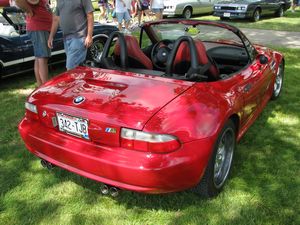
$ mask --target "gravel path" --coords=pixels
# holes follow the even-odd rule
[[[255,29],[241,28],[242,32],[246,35],[251,42],[268,46],[282,46],[288,48],[300,48],[300,32],[293,32],[281,31],[267,30]]]

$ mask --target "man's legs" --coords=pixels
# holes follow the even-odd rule
[[[67,58],[66,62],[66,66],[67,70],[73,69],[85,61],[87,53],[87,49],[84,44],[85,37],[81,37],[79,38],[74,38],[68,39],[64,41],[65,49]]]
[[[35,58],[34,66],[34,70],[37,83],[37,86],[39,86],[44,83],[48,80],[48,58]]]
[[[39,86],[46,82],[48,79],[48,59],[51,55],[50,49],[49,49],[47,45],[47,41],[49,36],[49,32],[45,31],[30,31],[32,32],[28,32],[28,34],[33,44],[35,58],[34,65],[34,71],[37,83],[37,86]]]

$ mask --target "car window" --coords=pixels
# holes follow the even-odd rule
[[[3,24],[8,24],[7,20],[4,18],[2,14],[0,14],[0,23]]]
[[[190,36],[194,39],[200,39],[201,41],[216,42],[220,42],[220,41],[238,45],[243,47],[243,44],[241,40],[236,34],[229,30],[224,28],[208,25],[200,25],[194,26],[196,25],[174,24],[159,24],[157,25],[153,25],[152,28],[157,37],[158,40],[167,39],[171,40],[175,40],[182,36]]]
[[[14,24],[25,24],[25,18],[24,13],[18,12],[9,12],[11,13],[7,13],[7,15]]]

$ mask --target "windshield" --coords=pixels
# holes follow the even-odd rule
[[[224,28],[210,25],[196,25],[174,24],[170,23],[168,24],[162,24],[152,25],[152,28],[157,36],[158,41],[159,40],[167,39],[171,40],[175,40],[182,36],[190,36],[194,39],[199,39],[205,42],[218,42],[222,41],[223,42],[234,43],[242,46],[243,44],[240,38],[236,34],[231,31]]]

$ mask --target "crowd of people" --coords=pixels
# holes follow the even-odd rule
[[[111,18],[114,22],[118,24],[119,31],[125,27],[125,31],[127,31],[130,24],[132,22],[135,24],[140,25],[143,21],[147,21],[155,19],[158,20],[163,18],[164,1],[162,0],[104,0],[99,0],[98,3],[100,13],[99,14],[98,21],[101,23],[111,22],[110,21]]]
[[[66,54],[66,68],[69,70],[84,62],[87,54],[87,49],[92,45],[92,39],[94,19],[94,9],[91,0],[58,0],[53,14],[51,9],[49,0],[10,0],[10,5],[21,8],[26,14],[26,27],[27,33],[31,40],[33,45],[35,59],[34,64],[34,71],[38,87],[48,80],[48,60],[51,56],[51,49],[53,46],[53,39],[59,25],[62,30],[64,37],[64,46]],[[161,19],[164,6],[163,0],[111,0],[99,0],[98,3],[100,12],[98,20],[102,23],[107,22],[110,17],[114,20],[120,31],[125,27],[125,32],[128,31],[130,23],[136,17],[139,25],[142,21],[142,17],[146,17],[146,20],[150,20],[150,18]]]

